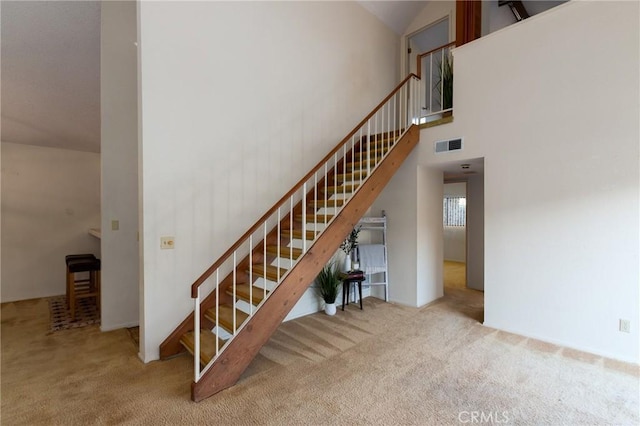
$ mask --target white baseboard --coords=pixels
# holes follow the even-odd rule
[[[122,324],[102,325],[101,324],[100,329],[102,332],[106,332],[124,328],[128,328],[135,327],[139,326],[139,322],[135,321],[137,322],[123,323]]]

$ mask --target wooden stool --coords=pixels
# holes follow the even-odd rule
[[[76,300],[83,298],[95,298],[96,308],[100,310],[100,272],[101,264],[99,259],[93,258],[86,257],[82,258],[72,258],[67,261],[67,298],[72,320],[75,320],[76,314]],[[89,274],[88,279],[76,279],[75,274],[85,272]]]
[[[95,255],[91,254],[74,254],[65,256],[66,270],[66,302],[68,307],[70,303],[70,286],[71,284],[69,266],[70,261],[79,260],[94,260],[96,259]]]
[[[342,275],[343,290],[343,294],[342,309],[344,312],[345,300],[347,305],[349,304],[350,290],[351,284],[357,284],[357,288],[359,292],[360,309],[363,310],[362,301],[362,282],[366,280],[363,271],[353,271]]]

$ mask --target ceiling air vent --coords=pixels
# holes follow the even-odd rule
[[[435,153],[440,153],[459,150],[462,150],[463,142],[462,138],[457,138],[455,139],[440,141],[435,142]]]

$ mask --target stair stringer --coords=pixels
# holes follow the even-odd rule
[[[181,337],[186,333],[193,331],[194,321],[194,313],[192,310],[188,315],[160,345],[160,359],[167,359],[187,351],[180,341]],[[220,301],[216,299],[216,292],[212,292],[202,300],[200,309],[202,314],[200,319],[202,327],[210,329],[216,326],[205,317],[204,312],[219,303],[232,302],[232,297],[226,294],[226,289],[233,285],[234,273],[232,270],[227,276],[220,281],[218,294]],[[236,271],[239,276],[243,275],[248,267],[251,258],[248,255],[239,261]],[[263,243],[261,240],[252,251],[253,261],[260,262],[263,256]],[[278,229],[274,228],[267,234],[267,241],[273,243],[277,242],[278,236]],[[316,185],[318,195],[321,192],[327,176],[321,178]],[[281,223],[283,229],[287,227],[289,222],[289,215],[287,214],[282,218]],[[294,208],[294,214],[301,213],[303,201],[299,201]],[[314,198],[314,189],[312,189],[305,195],[304,200],[308,201]],[[207,277],[216,269],[212,266],[209,270],[204,273],[201,277]],[[334,184],[333,179],[332,181],[334,169],[331,169],[328,174],[330,179],[329,184]],[[269,254],[267,256],[267,263],[270,263],[276,256]],[[341,168],[345,158],[343,158],[338,161],[336,168]],[[351,149],[347,154],[347,159],[351,159],[353,155]],[[359,149],[361,142],[357,142],[353,149]],[[282,239],[282,244],[286,245],[290,241],[287,239]],[[252,282],[256,280],[248,277],[248,281]],[[222,258],[227,257],[226,253]],[[263,221],[264,217],[259,222]]]
[[[238,333],[198,382],[192,382],[192,401],[200,401],[234,385],[262,347],[268,340],[313,281],[321,269],[334,254],[340,244],[375,200],[417,144],[419,140],[419,128],[413,124],[406,133],[397,142],[393,148],[348,202],[306,253],[302,256],[284,279]]]

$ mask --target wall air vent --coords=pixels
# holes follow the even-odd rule
[[[435,142],[435,153],[440,153],[452,151],[463,150],[463,138],[457,138],[455,139],[440,141]]]

